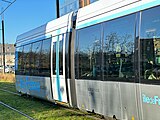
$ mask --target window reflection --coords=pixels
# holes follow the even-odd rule
[[[30,71],[30,62],[31,48],[31,44],[27,45],[24,46],[23,55],[23,63],[24,65],[23,72],[25,75],[29,75]]]
[[[52,65],[54,65],[52,67],[53,71],[53,75],[56,75],[56,41],[53,45],[53,61]]]
[[[23,60],[23,46],[19,47],[16,49],[18,54],[17,58],[18,56],[18,67],[16,71],[15,70],[16,74],[22,74],[22,70],[23,66],[22,68],[23,62],[22,64]]]
[[[54,42],[53,47],[53,62],[52,65],[53,63],[52,69],[53,67],[53,74],[56,75],[58,69],[59,73],[59,75],[63,75],[63,40],[64,34],[63,36],[61,35],[59,36],[58,36],[55,38],[61,40],[57,42]],[[56,61],[57,59],[59,63],[57,64]],[[57,66],[55,65],[59,65]],[[55,68],[57,67],[57,69]]]
[[[140,39],[141,45],[140,43],[141,59],[141,78],[146,79],[151,79],[153,80],[160,79],[160,17],[159,15],[160,7],[154,7],[156,8],[149,9],[142,12],[141,30]]]
[[[102,56],[102,52],[101,47],[102,49],[101,36],[101,25],[96,25],[94,26],[80,30],[79,33],[79,78],[88,79],[101,79],[101,72]]]
[[[18,56],[18,71],[17,69],[16,74],[23,75],[41,76],[50,76],[50,52],[51,42],[51,38],[45,40],[41,40],[37,42],[22,46],[17,48]]]
[[[116,79],[119,78],[133,78],[135,77],[134,72],[134,55],[135,55],[134,51],[135,29],[136,14],[132,14],[132,15],[127,16],[110,21],[104,23],[79,30],[77,34],[77,39],[79,40],[76,44],[76,48],[75,55],[79,56],[75,58],[76,62],[74,62],[79,64],[75,66],[75,72],[76,78],[83,79],[101,79],[108,80],[108,78],[114,78],[114,80],[124,80],[122,79]],[[100,26],[103,26],[103,41],[102,43],[101,38],[102,32],[101,34],[102,27]],[[133,82],[134,79],[127,79]],[[102,50],[102,45],[103,47],[103,53]]]
[[[31,64],[31,74],[33,75],[37,75],[35,76],[39,75],[40,60],[41,55],[40,57],[41,50],[42,42],[43,41],[40,41],[38,42],[32,44],[32,49]]]
[[[104,80],[106,77],[113,78],[133,78],[134,76],[134,53],[134,40],[135,22],[135,14],[128,16],[111,21],[105,23],[104,26],[104,69]]]
[[[62,39],[59,43],[59,75],[63,75],[63,41]]]
[[[50,76],[50,51],[51,43],[51,39],[46,39],[48,40],[43,40],[42,47],[41,55],[40,62],[40,74],[43,76]]]

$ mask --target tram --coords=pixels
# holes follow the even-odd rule
[[[130,1],[126,0],[100,0],[75,12],[72,12],[48,23],[18,36],[16,42],[15,72],[16,76],[16,89],[23,94],[27,94],[33,96],[50,101],[65,103],[72,107],[94,112],[102,115],[112,117],[112,116],[122,120],[159,120],[160,116],[160,56],[160,17],[159,13],[160,9],[160,0],[134,0]]]

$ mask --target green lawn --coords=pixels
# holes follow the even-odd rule
[[[35,98],[28,98],[15,95],[2,91],[0,91],[0,101],[5,103],[21,111],[37,120],[59,120],[92,120],[96,118],[96,115],[92,115],[88,113],[80,111],[76,109],[71,109],[59,106],[49,102],[40,100]],[[18,113],[7,108],[0,104],[0,120],[28,120],[27,118],[23,116]],[[0,82],[0,88],[6,89],[14,92],[16,91],[15,88],[14,83],[8,82]]]

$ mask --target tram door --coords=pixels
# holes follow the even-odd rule
[[[65,54],[64,50],[65,50],[64,46],[65,40],[64,41],[65,35],[58,35],[60,36],[53,37],[52,40],[52,46],[51,50],[52,48],[51,63],[51,70],[52,68],[51,72],[52,86],[53,99],[61,102],[67,102],[66,83],[65,78],[65,63],[64,65],[65,61],[64,62],[65,58]]]

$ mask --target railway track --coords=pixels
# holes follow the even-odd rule
[[[7,104],[1,101],[0,100],[0,105],[4,105],[3,106],[8,108],[22,115],[31,120],[35,120],[35,119],[24,113],[18,110]]]
[[[80,114],[85,114],[83,115],[89,117],[87,118],[92,118],[97,120],[101,120],[105,118],[96,117],[91,115],[87,115],[85,112],[81,111],[81,112],[77,110],[79,109],[70,108],[64,105],[56,104],[55,102],[55,105],[63,107],[63,108],[68,110],[72,112],[76,112],[75,111]],[[8,108],[26,117],[31,120],[33,120],[35,119],[29,116],[23,112],[22,112],[7,104],[1,101],[0,100],[0,105],[4,105],[3,106]],[[0,88],[0,91],[7,92],[7,93],[19,96],[22,96],[22,94],[5,89],[7,88],[11,88],[6,86],[2,88]],[[46,103],[49,105],[53,105],[53,103],[49,102]]]
[[[30,120],[36,120],[23,112],[7,104],[1,101],[0,100],[0,105],[1,105],[14,111],[29,119]],[[9,88],[14,86],[7,87],[9,86],[5,86],[2,88],[0,88],[0,91],[6,92],[14,95],[21,96],[21,94],[11,91],[10,91],[5,88]]]
[[[4,89],[1,89],[0,87],[0,90],[6,92],[16,95],[21,96],[21,94],[17,93]]]

